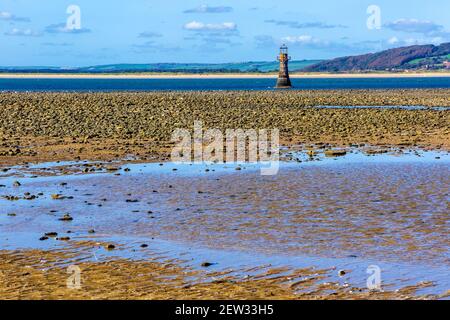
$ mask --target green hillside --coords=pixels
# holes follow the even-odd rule
[[[417,45],[405,47],[401,47],[357,56],[351,56],[338,58],[322,62],[305,68],[304,71],[313,72],[355,72],[380,71],[429,70],[444,70],[444,61],[450,60],[450,43],[444,43],[438,46],[432,45]]]
[[[207,64],[189,63],[185,64],[181,63],[164,63],[142,64],[120,64],[104,65],[75,68],[41,67],[0,67],[0,72],[9,73],[17,72],[26,73],[116,73],[144,73],[142,72],[167,73],[265,73],[278,71],[279,64],[276,60],[269,62],[249,62],[235,63]],[[290,70],[294,72],[315,64],[321,62],[321,60],[304,60],[300,61],[290,61]]]
[[[187,64],[175,63],[138,64],[123,64],[96,66],[76,69],[80,72],[163,72],[177,72],[196,73],[219,72],[235,72],[239,73],[266,72],[274,72],[278,70],[279,66],[278,62],[275,61],[271,62],[253,62],[233,63],[211,64],[201,64],[191,63]],[[321,61],[319,60],[305,60],[301,61],[293,61],[289,64],[292,71],[297,71]]]

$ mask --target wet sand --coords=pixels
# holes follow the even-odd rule
[[[0,93],[0,100],[0,236],[0,296],[9,299],[111,298],[120,299],[360,299],[428,299],[443,298],[449,294],[448,189],[449,182],[450,111],[436,108],[450,106],[450,90],[351,90],[347,91],[123,93]],[[246,164],[237,172],[236,165],[178,169],[167,163],[172,145],[169,140],[173,128],[192,128],[194,120],[203,120],[205,128],[279,128],[284,148],[282,170],[279,175],[267,179],[257,175],[258,169]],[[365,286],[368,264],[379,264],[383,271],[383,292],[369,292]],[[83,290],[71,290],[66,287],[67,267],[74,263],[83,270]],[[325,157],[324,149],[347,148],[346,157]],[[418,106],[422,108],[388,108],[384,106]],[[74,220],[60,221],[67,213]],[[376,106],[372,108],[350,108],[346,106]],[[56,237],[44,236],[49,232],[58,232]],[[109,244],[115,244],[114,250],[104,249]],[[213,264],[202,268],[204,262]]]
[[[276,269],[243,278],[239,278],[227,275],[227,272],[200,272],[181,268],[172,261],[165,263],[154,262],[150,259],[136,262],[122,259],[100,262],[79,261],[73,258],[70,249],[63,252],[33,250],[17,252],[0,252],[0,258],[2,270],[0,274],[0,296],[4,299],[30,299],[37,300],[82,299],[89,300],[94,299],[181,300],[257,300],[261,299],[286,300],[365,299],[409,299],[418,289],[425,288],[430,284],[423,284],[403,288],[395,292],[366,292],[350,286],[343,286],[338,283],[317,283],[322,277],[322,271],[305,269],[291,271],[287,273],[282,269]],[[82,272],[82,290],[69,289],[66,285],[68,275],[66,266],[61,266],[60,260],[70,263],[73,259]]]
[[[293,160],[283,163],[279,176],[261,177],[257,166],[246,164],[238,172],[232,164],[199,165],[147,164],[117,163],[118,171],[83,172],[88,163],[58,163],[12,168],[2,176],[5,185],[0,192],[19,199],[2,198],[0,216],[1,238],[10,280],[19,275],[8,268],[32,261],[40,254],[60,256],[59,265],[44,273],[53,280],[47,284],[41,279],[43,270],[50,267],[45,263],[33,264],[37,279],[27,282],[32,286],[22,291],[23,297],[36,297],[38,287],[44,287],[48,298],[66,297],[129,298],[273,298],[277,299],[390,298],[436,298],[445,296],[450,285],[448,281],[449,260],[447,235],[449,170],[450,156],[447,152],[436,153],[392,150],[386,154],[371,155],[355,149],[342,158],[326,157],[320,149],[312,160],[306,151],[292,151],[285,155]],[[64,270],[72,261],[87,270],[88,288],[77,293],[64,289]],[[366,268],[372,264],[379,265],[383,269],[384,292],[369,292],[364,286],[367,277]],[[124,272],[137,278],[145,270],[153,270],[149,279],[135,286],[124,284]],[[111,273],[117,284],[111,292],[102,273]],[[167,292],[158,291],[152,295],[144,291],[158,285],[164,285]],[[58,232],[55,238],[39,240],[47,232]],[[68,213],[74,219],[66,222],[58,220]],[[107,243],[113,243],[116,247],[112,252],[105,249]],[[176,281],[163,280],[175,273]],[[200,267],[206,261],[213,264],[207,268]],[[14,297],[14,290],[6,291],[7,296]],[[37,197],[26,200],[26,192]],[[346,271],[345,276],[337,276],[341,269]],[[194,291],[178,290],[186,286]],[[56,237],[70,239],[59,242]],[[14,181],[20,181],[20,186],[14,186]],[[63,257],[69,251],[72,258]]]

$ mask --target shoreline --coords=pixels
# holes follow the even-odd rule
[[[229,128],[279,128],[281,132],[281,144],[287,146],[299,144],[331,144],[337,146],[346,146],[360,144],[432,148],[450,150],[448,123],[450,112],[430,109],[431,107],[448,106],[450,90],[378,91],[311,91],[282,93],[264,92],[227,92],[123,93],[0,93],[4,106],[4,116],[0,121],[0,165],[9,165],[19,162],[53,161],[74,159],[93,160],[111,160],[134,154],[144,161],[163,161],[170,156],[172,132],[177,128],[191,128],[196,119],[201,118],[205,127],[225,130]],[[422,110],[359,108],[310,108],[315,105],[342,106],[369,105],[415,106],[422,105],[430,108]]]
[[[448,297],[448,293],[433,297],[417,294],[417,291],[427,287],[428,283],[407,286],[394,291],[371,291],[361,288],[339,286],[337,280],[323,283],[325,278],[330,277],[330,270],[307,268],[296,270],[284,268],[265,268],[261,266],[253,268],[253,275],[243,278],[238,277],[223,271],[201,270],[197,268],[182,266],[179,261],[169,260],[155,261],[154,253],[149,261],[136,261],[120,258],[98,261],[76,261],[78,250],[105,250],[103,244],[90,241],[69,241],[65,250],[22,250],[18,251],[0,250],[2,273],[0,273],[0,295],[7,300],[21,299],[25,300],[48,299],[81,300],[103,299],[148,300],[183,299],[196,300],[212,299],[227,300],[234,299],[244,301],[250,299],[301,300],[309,299],[318,300],[368,299],[372,300],[387,299],[436,299]],[[81,286],[77,291],[67,285],[67,269],[57,262],[62,260],[77,266],[81,272]]]
[[[360,264],[334,263],[316,264],[305,261],[304,265],[290,264],[283,255],[278,265],[271,266],[258,261],[238,267],[221,259],[221,248],[240,250],[229,245],[237,239],[251,245],[253,235],[263,237],[254,230],[268,230],[265,244],[273,244],[272,252],[279,252],[284,239],[270,236],[293,230],[278,223],[284,216],[273,209],[271,213],[254,213],[255,220],[243,220],[248,213],[232,205],[253,198],[252,184],[246,185],[243,171],[230,167],[234,175],[201,180],[182,175],[183,169],[178,167],[175,174],[168,164],[173,146],[171,135],[175,128],[191,129],[195,120],[202,119],[205,128],[279,128],[283,154],[287,158],[290,152],[301,152],[321,164],[327,150],[364,151],[368,157],[382,156],[392,148],[396,155],[431,150],[448,152],[450,148],[449,111],[396,109],[312,108],[319,105],[401,105],[448,106],[450,89],[385,91],[351,90],[284,92],[69,93],[0,93],[4,115],[0,120],[0,167],[2,182],[4,223],[0,232],[7,241],[0,253],[0,295],[6,299],[281,299],[446,299],[450,291],[429,291],[434,277],[426,264],[403,286],[389,290],[396,282],[385,281],[387,291],[369,291],[353,280],[366,275]],[[401,250],[420,262],[429,259],[440,263],[440,253],[447,245],[430,237],[445,234],[446,209],[433,211],[435,224],[421,224],[427,218],[404,215],[408,207],[416,208],[416,199],[396,179],[380,180],[383,175],[413,176],[419,168],[423,174],[435,174],[412,180],[425,199],[442,199],[446,194],[439,189],[441,172],[409,166],[405,169],[398,168],[365,175],[365,171],[329,171],[329,185],[339,191],[339,203],[335,202],[330,189],[320,183],[322,175],[311,177],[312,170],[299,170],[299,175],[288,181],[288,175],[279,177],[284,189],[272,187],[269,180],[262,190],[272,190],[270,196],[277,200],[276,191],[296,195],[306,186],[324,192],[322,206],[333,212],[352,212],[317,227],[316,211],[303,210],[305,219],[291,220],[302,230],[315,230],[299,240],[311,244],[302,248],[304,255],[314,258],[309,249],[320,250],[328,258],[326,236],[333,232],[343,245],[335,252],[366,252],[357,259],[374,258],[373,238],[394,253]],[[229,201],[223,212],[233,210],[235,220],[249,231],[236,234],[236,225],[223,222],[217,227],[221,211],[201,215],[203,210],[216,196]],[[170,251],[171,246],[161,246],[162,241],[170,241],[169,232],[179,235],[173,239],[187,243],[186,248],[203,246],[211,235],[223,240],[211,248],[216,251],[196,250],[197,260],[189,260],[185,248]],[[357,229],[361,220],[352,221],[367,208],[352,205],[358,190],[367,190],[368,186],[377,192],[367,197],[368,212],[384,214],[383,219],[367,220],[369,227]],[[77,266],[81,273],[81,291],[67,287],[67,265]],[[163,179],[152,171],[142,178],[140,170],[149,162],[171,174],[170,179]],[[384,227],[389,211],[387,207],[400,210],[391,229]],[[26,250],[13,246],[23,240],[40,245]],[[142,219],[145,229],[125,229],[136,219]],[[18,225],[34,239],[8,232]],[[177,194],[197,196],[197,208]],[[186,222],[195,220],[199,226],[190,234]],[[127,220],[118,226],[116,216],[102,219],[112,212]],[[70,206],[71,221],[58,219]],[[433,160],[441,168],[441,154],[432,154]],[[17,210],[17,201],[31,201]],[[422,241],[421,234],[428,234],[432,242]],[[221,173],[212,167],[205,175]],[[78,181],[95,177],[97,173],[101,180]],[[426,250],[430,242],[436,245],[433,251]],[[237,190],[220,188],[234,184]],[[233,196],[243,189],[242,199]],[[398,244],[393,240],[400,236],[403,242]],[[146,163],[142,168],[133,163]],[[144,238],[132,237],[144,233]],[[232,266],[235,273],[227,273]]]
[[[431,288],[432,279],[421,281],[417,278],[406,278],[404,284],[395,281],[394,277],[383,278],[383,291],[371,291],[362,286],[360,280],[361,270],[365,270],[367,264],[354,262],[352,257],[334,259],[328,256],[320,256],[321,262],[313,262],[317,257],[307,251],[301,255],[305,260],[298,264],[288,255],[277,256],[273,263],[265,263],[266,256],[264,252],[251,252],[250,260],[256,255],[256,260],[248,261],[248,251],[237,248],[205,247],[197,242],[192,257],[186,252],[191,245],[178,247],[178,242],[189,244],[188,240],[171,241],[162,235],[149,231],[152,237],[119,236],[111,238],[94,236],[95,230],[100,232],[109,226],[103,221],[91,233],[88,228],[82,224],[66,232],[64,227],[38,227],[39,231],[31,229],[27,244],[46,243],[54,241],[64,241],[59,248],[43,245],[31,246],[27,249],[14,247],[0,249],[0,265],[3,271],[0,275],[0,294],[6,299],[34,299],[38,298],[53,299],[204,299],[297,299],[444,299],[449,297],[450,291],[423,292]],[[75,165],[62,163],[49,172],[50,167],[32,168],[28,164],[12,170],[9,180],[20,179],[22,189],[32,192],[45,186],[36,187],[40,177],[51,179],[62,186],[65,181],[64,195],[78,192],[77,180],[71,180],[71,176],[79,176],[81,168],[100,168],[95,164],[79,162]],[[100,167],[118,168],[101,173],[101,179],[125,179],[125,171],[139,172],[127,159],[124,163],[100,164]],[[69,265],[78,267],[81,275],[81,291],[65,286]],[[55,230],[60,235],[69,237],[49,237],[37,240],[39,235]],[[168,196],[171,192],[157,184],[150,187]],[[9,219],[18,219],[32,212],[21,212],[16,215],[8,215]],[[245,259],[230,260],[226,257],[231,253],[237,254]],[[57,211],[59,202],[72,199],[61,197],[51,206]],[[88,172],[81,174],[88,180],[100,172]],[[20,175],[33,172],[33,183]],[[39,210],[39,198],[29,199],[37,207],[29,210]],[[346,284],[342,285],[339,269],[344,271]],[[76,222],[79,216],[71,201]],[[159,225],[164,226],[163,220],[155,214]],[[14,235],[7,232],[6,236],[14,242]],[[367,228],[366,232],[369,237],[373,229]],[[139,211],[132,211],[133,216],[139,216]],[[181,176],[182,180],[190,180],[189,176]],[[75,197],[81,204],[84,198]],[[177,250],[166,244],[177,245]],[[134,190],[126,189],[131,194],[135,194]],[[182,186],[177,186],[182,190],[187,190]],[[236,260],[241,264],[235,267]],[[141,218],[146,219],[143,211]],[[116,189],[116,195],[122,194]],[[227,179],[221,175],[220,180]]]
[[[73,74],[63,73],[59,74],[39,73],[34,74],[22,73],[0,73],[0,79],[255,79],[268,78],[273,79],[277,78],[277,73],[257,74],[238,74],[234,73],[218,74],[209,73],[201,74],[196,74],[170,73],[166,74],[162,73],[139,73],[133,74],[127,73],[123,74],[119,73],[109,74]],[[432,78],[441,77],[450,78],[450,72],[433,72],[425,73],[415,72],[413,73],[364,73],[360,74],[354,73],[337,74],[333,73],[291,73],[290,77],[296,79],[306,79],[310,78],[325,79],[329,78],[333,79],[375,78]]]

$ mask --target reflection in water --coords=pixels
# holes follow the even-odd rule
[[[448,154],[428,154],[394,157],[390,155],[366,156],[360,152],[345,157],[306,162],[294,162],[284,163],[276,176],[260,176],[257,165],[245,165],[242,171],[234,171],[235,165],[209,164],[207,172],[204,165],[144,164],[127,165],[130,171],[121,170],[121,176],[110,173],[31,178],[23,178],[19,187],[12,186],[13,177],[4,178],[6,187],[0,189],[0,196],[11,195],[22,197],[27,192],[38,195],[37,199],[12,201],[0,199],[0,249],[6,249],[41,246],[50,247],[58,245],[53,241],[41,242],[37,239],[46,232],[54,231],[65,235],[70,229],[72,238],[84,239],[94,237],[87,230],[96,229],[95,237],[122,242],[154,240],[153,247],[196,256],[210,255],[232,268],[239,261],[246,261],[250,264],[265,263],[287,265],[314,264],[321,267],[349,265],[358,269],[361,276],[369,264],[378,264],[390,272],[386,276],[390,281],[409,280],[416,282],[423,280],[435,280],[437,285],[434,290],[440,293],[450,288],[449,275],[450,260],[448,235],[449,221],[449,191],[450,178]],[[75,219],[70,222],[58,221],[67,212]],[[54,194],[62,195],[63,199],[51,199]]]

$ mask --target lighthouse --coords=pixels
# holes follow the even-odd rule
[[[292,87],[289,75],[288,63],[291,58],[288,54],[288,48],[287,46],[283,44],[280,48],[280,54],[278,58],[278,60],[280,63],[278,80],[277,81],[276,88],[290,88]]]

